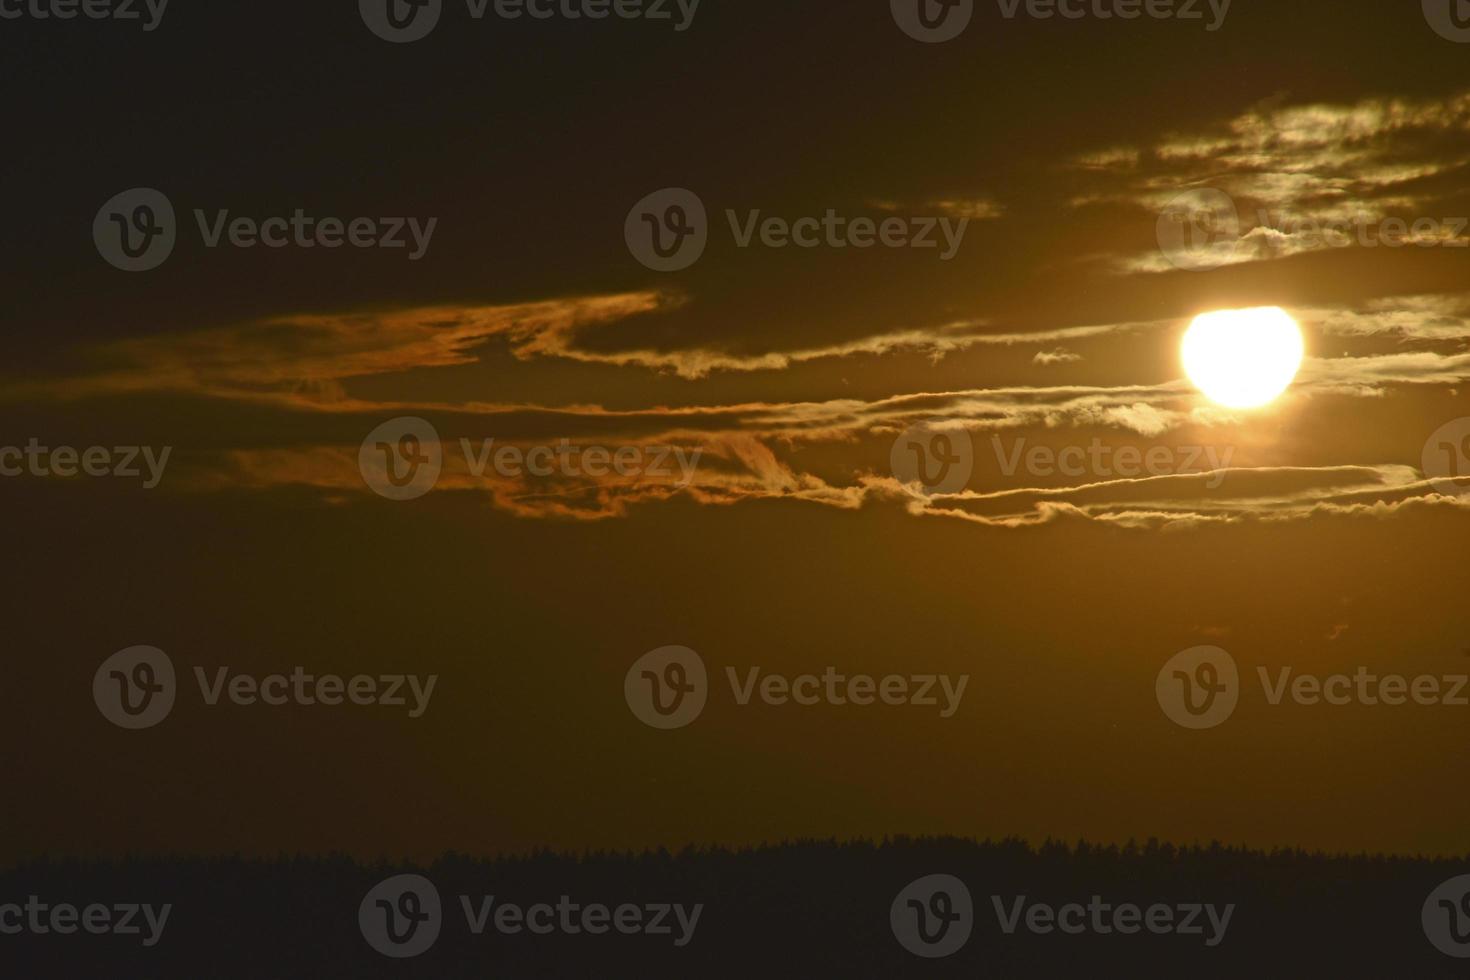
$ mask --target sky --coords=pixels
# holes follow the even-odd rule
[[[1454,759],[1470,705],[1271,702],[1279,674],[1462,678],[1470,669],[1462,548],[1469,520],[1470,340],[1470,49],[1419,5],[1199,4],[1201,18],[1040,17],[982,1],[953,40],[917,41],[885,2],[704,2],[661,19],[479,18],[452,1],[423,39],[386,42],[347,4],[271,13],[243,3],[170,4],[151,30],[136,22],[21,18],[0,23],[7,132],[3,288],[8,355],[0,364],[0,469],[8,447],[135,448],[136,476],[3,475],[11,679],[2,689],[5,766],[24,793],[0,860],[55,854],[324,852],[401,856],[923,834],[1199,841],[1407,853],[1463,853],[1470,804]],[[1230,410],[1201,395],[1180,366],[1180,338],[1199,313],[1273,305],[1300,323],[1307,353],[1290,389],[1264,409]],[[426,706],[209,703],[221,667],[233,674],[438,678]],[[822,675],[967,679],[956,704],[776,703],[740,692],[748,677]],[[119,727],[89,694],[109,657],[142,645],[164,652],[178,675],[171,713],[145,730]],[[1174,655],[1205,646],[1225,652],[1239,673],[1234,714],[1206,730],[1175,723],[1155,683]],[[649,725],[634,703],[640,657],[670,646],[693,652],[705,670],[702,713],[677,730]],[[118,269],[108,229],[156,225],[163,208],[172,209],[170,253],[145,272]],[[704,251],[663,261],[643,233],[689,224]],[[399,243],[403,247],[326,246],[324,220]],[[929,483],[908,466],[926,452],[950,460]]]

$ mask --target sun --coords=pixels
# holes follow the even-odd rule
[[[1187,376],[1211,400],[1228,408],[1246,409],[1264,406],[1285,391],[1297,375],[1304,355],[1304,344],[1300,327],[1294,319],[1279,307],[1216,311],[1197,316],[1182,339],[1181,356]]]

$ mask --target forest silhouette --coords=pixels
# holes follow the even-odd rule
[[[1216,844],[1178,847],[1157,841],[1110,845],[898,838],[877,842],[806,841],[744,849],[691,849],[681,852],[552,854],[480,859],[450,853],[427,867],[326,857],[132,859],[104,862],[49,859],[26,863],[0,874],[0,904],[26,902],[172,905],[160,941],[146,949],[138,935],[0,935],[15,977],[203,978],[390,977],[871,977],[1244,976],[1461,976],[1464,964],[1433,948],[1421,923],[1421,910],[1436,887],[1468,868],[1464,860],[1253,851]],[[1095,894],[1109,905],[1234,905],[1227,933],[1212,947],[1206,935],[1032,932],[1022,924],[1008,935],[996,914],[1016,902],[1087,905]],[[673,934],[503,933],[491,922],[476,936],[467,915],[489,898],[522,907],[568,900],[577,905],[702,906],[696,928],[681,947]],[[939,873],[961,880],[973,898],[973,932],[961,949],[939,960],[915,956],[897,940],[889,910],[909,883]],[[359,923],[359,907],[379,882],[407,873],[431,880],[442,902],[437,940],[422,955],[396,960],[371,948]]]

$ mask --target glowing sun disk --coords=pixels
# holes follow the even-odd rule
[[[1226,407],[1238,409],[1258,408],[1274,400],[1292,383],[1300,368],[1304,353],[1303,337],[1296,321],[1278,306],[1248,309],[1215,311],[1198,316],[1186,331],[1181,348],[1183,365],[1190,380],[1210,399]]]

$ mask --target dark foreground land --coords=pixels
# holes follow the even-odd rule
[[[1182,848],[1153,844],[1125,848],[903,839],[877,844],[800,843],[751,850],[477,860],[451,855],[426,868],[363,865],[344,858],[137,860],[109,864],[41,861],[0,873],[0,927],[20,934],[0,934],[0,978],[326,978],[1083,977],[1463,977],[1470,963],[1439,951],[1428,936],[1439,916],[1451,944],[1470,931],[1470,903],[1430,896],[1470,867],[1470,862],[1252,852],[1219,847]],[[106,906],[108,921],[120,925],[130,905],[172,906],[160,931],[138,910],[129,935],[87,933],[88,906]],[[375,950],[365,930],[394,953],[428,943],[418,955],[398,959]],[[398,875],[423,875],[438,896],[406,895],[414,881]],[[928,959],[907,949],[901,936],[929,954],[964,940],[950,956]],[[1059,911],[1072,933],[1054,927],[1041,905]],[[103,911],[91,909],[91,925],[101,931]],[[968,901],[948,883],[956,878],[969,894]]]

